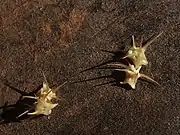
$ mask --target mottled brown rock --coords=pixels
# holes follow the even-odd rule
[[[135,135],[144,134],[163,135],[167,134],[176,135],[180,134],[180,71],[179,67],[180,57],[180,16],[180,4],[178,0],[148,0],[144,1],[140,0],[111,0],[110,2],[106,0],[60,0],[41,0],[37,1],[31,0],[1,0],[0,3],[0,73],[1,77],[0,90],[2,97],[1,105],[8,102],[4,108],[14,104],[19,107],[23,107],[21,102],[16,103],[22,94],[19,89],[28,93],[37,89],[43,80],[42,71],[45,73],[49,83],[59,85],[68,80],[68,84],[59,91],[64,101],[57,106],[49,117],[45,116],[32,119],[23,119],[21,123],[8,121],[9,119],[14,120],[13,117],[17,114],[16,109],[12,108],[8,108],[2,116],[0,117],[10,123],[5,123],[1,122],[0,129],[0,134],[6,135],[13,134],[31,135],[29,134],[50,135],[56,134],[69,135],[89,134],[100,135],[122,134]],[[113,73],[109,69],[95,68],[91,68],[102,63],[115,60],[115,56],[119,50],[123,48],[126,50],[132,45],[131,36],[135,35],[137,41],[143,37],[144,42],[153,35],[156,35],[162,31],[164,32],[146,51],[146,55],[149,63],[142,72],[156,79],[161,85],[160,87],[144,81],[139,81],[136,86],[136,90],[126,90],[125,87],[116,84],[119,74]],[[82,72],[84,70],[89,68],[93,69]]]

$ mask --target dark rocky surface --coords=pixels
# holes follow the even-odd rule
[[[180,2],[177,0],[110,0],[64,0],[60,1],[56,0],[0,0],[0,14],[1,18],[0,33],[0,70],[1,80],[5,80],[13,87],[23,91],[30,92],[36,89],[41,85],[43,80],[42,72],[43,70],[50,84],[60,84],[69,79],[69,83],[58,92],[65,101],[60,102],[59,106],[55,108],[49,117],[45,116],[34,119],[25,119],[20,122],[1,123],[0,128],[0,134],[5,135],[17,134],[28,135],[54,135],[52,134],[67,135],[83,134],[90,135],[115,135],[119,134],[136,135],[176,135],[180,134],[180,48]],[[124,47],[126,51],[131,45],[131,36],[135,34],[136,40],[140,40],[142,36],[144,41],[157,34],[162,31],[164,32],[158,39],[149,46],[146,53],[149,62],[148,66],[143,67],[142,72],[158,81],[162,85],[159,87],[145,81],[139,80],[135,90],[128,90],[105,82],[113,81],[113,77],[107,77],[113,73],[108,69],[93,69],[83,72],[82,71],[108,61],[113,58],[111,54],[101,50],[113,51],[117,51]],[[21,95],[2,83],[0,83],[1,105],[5,103],[12,104],[16,103]],[[93,80],[85,81],[89,79]]]

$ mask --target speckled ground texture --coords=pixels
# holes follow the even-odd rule
[[[180,40],[180,1],[176,0],[76,0],[1,0],[0,3],[0,71],[1,81],[0,85],[1,107],[6,103],[9,105],[16,103],[21,95],[14,90],[16,88],[23,91],[30,92],[36,89],[42,84],[43,80],[42,70],[45,74],[50,85],[60,84],[67,80],[69,82],[59,90],[59,94],[62,99],[49,117],[45,116],[32,119],[24,119],[20,122],[9,121],[7,124],[3,122],[4,115],[1,116],[0,135],[7,135],[85,135],[154,135],[176,135],[180,134]],[[112,54],[106,51],[118,52],[121,49],[126,50],[132,45],[131,37],[133,34],[138,42],[143,37],[144,41],[148,40],[152,35],[156,35],[163,31],[163,34],[149,46],[146,52],[149,64],[143,67],[141,71],[159,82],[162,86],[157,86],[139,79],[135,90],[130,90],[118,85],[113,85],[114,78],[111,75],[113,70],[101,68],[93,68],[114,58]],[[11,88],[4,84],[4,79],[13,88]],[[83,72],[82,71],[89,68],[92,68]],[[0,111],[3,114],[3,107]]]

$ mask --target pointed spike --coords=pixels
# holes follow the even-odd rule
[[[23,96],[22,99],[26,98],[37,99],[37,97],[29,96]]]
[[[114,64],[107,64],[107,66],[115,66],[119,67],[128,68],[128,66],[124,64],[118,63],[119,64],[116,63]]]
[[[137,69],[138,72],[140,72],[142,66],[139,66]]]
[[[121,58],[124,59],[128,57],[128,55],[127,55],[123,57]]]
[[[129,72],[129,70],[127,69],[113,69],[119,71]]]
[[[56,107],[58,104],[56,103],[57,104],[52,104],[51,107],[52,109]]]
[[[133,89],[135,89],[136,85],[135,87],[135,84],[132,84],[128,83],[131,87]]]
[[[133,44],[133,48],[136,48],[135,42],[134,35],[132,35]]]
[[[146,50],[149,45],[153,42],[160,36],[164,33],[162,31],[161,33],[156,36],[155,36],[151,39],[149,39],[151,40],[147,42],[143,47],[144,50]]]
[[[63,86],[67,83],[67,81],[65,82],[54,89],[53,89],[47,93],[47,95],[52,91],[54,93],[55,93]]]
[[[59,86],[54,89],[52,89],[53,94],[54,93],[58,91],[60,89],[61,85]],[[48,93],[49,93],[49,92],[48,91]]]
[[[158,82],[151,78],[143,74],[140,74],[140,77],[143,78],[147,79],[147,80],[152,82],[160,86],[160,84]]]
[[[30,111],[31,110],[28,110],[24,112],[15,118],[20,118],[21,117]]]
[[[130,58],[134,56],[133,54],[130,54],[126,53],[128,54],[121,59],[124,59],[129,57]]]
[[[56,92],[63,86],[68,82],[66,80],[64,83],[57,87],[53,90],[54,89],[49,90],[47,94],[46,95],[46,96],[51,92],[55,93]]]
[[[129,57],[132,56],[127,54],[126,56],[122,57],[122,59],[124,59]]]
[[[133,89],[135,89],[135,85],[129,84],[131,83],[124,82],[120,82],[120,84],[127,84]]]
[[[124,82],[120,82],[120,84],[127,84]]]
[[[57,91],[67,83],[69,81],[65,81],[64,83],[60,85],[56,88],[54,88],[56,89],[52,91],[56,92]]]
[[[38,111],[34,111],[36,112],[28,113],[28,115],[34,115],[38,114]]]
[[[43,76],[45,84],[49,85],[48,84],[48,83],[45,75],[43,71]]]

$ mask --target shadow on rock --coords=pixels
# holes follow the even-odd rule
[[[98,86],[106,85],[117,86],[123,88],[127,90],[131,90],[132,88],[127,84],[122,84],[119,82],[123,82],[125,78],[125,72],[115,70],[111,70],[114,69],[111,67],[107,67],[107,63],[108,64],[115,62],[119,62],[124,64],[127,65],[128,63],[127,59],[121,59],[125,56],[125,52],[121,50],[120,51],[112,52],[114,51],[100,50],[107,53],[108,53],[112,55],[112,59],[108,61],[102,63],[93,67],[86,69],[80,72],[82,73],[86,71],[97,69],[101,70],[105,70],[110,69],[112,74],[104,76],[100,76],[98,77],[85,80],[74,82],[72,83],[78,83],[90,81],[96,80],[109,78],[110,79],[114,79],[108,82],[97,85],[95,85],[95,87]]]
[[[28,119],[36,118],[34,116],[30,116],[26,114],[22,115],[24,116],[19,117],[17,117],[28,110],[30,112],[34,110],[34,104],[36,100],[34,99],[24,98],[24,99],[21,97],[26,96],[34,96],[37,91],[43,86],[41,85],[35,90],[29,93],[28,93],[24,91],[18,90],[20,89],[15,88],[8,83],[7,82],[3,82],[4,85],[10,88],[14,91],[20,94],[21,95],[17,102],[14,104],[8,105],[8,102],[7,102],[1,107],[0,108],[1,112],[0,117],[0,124],[4,124],[16,122],[21,122],[21,120]]]

